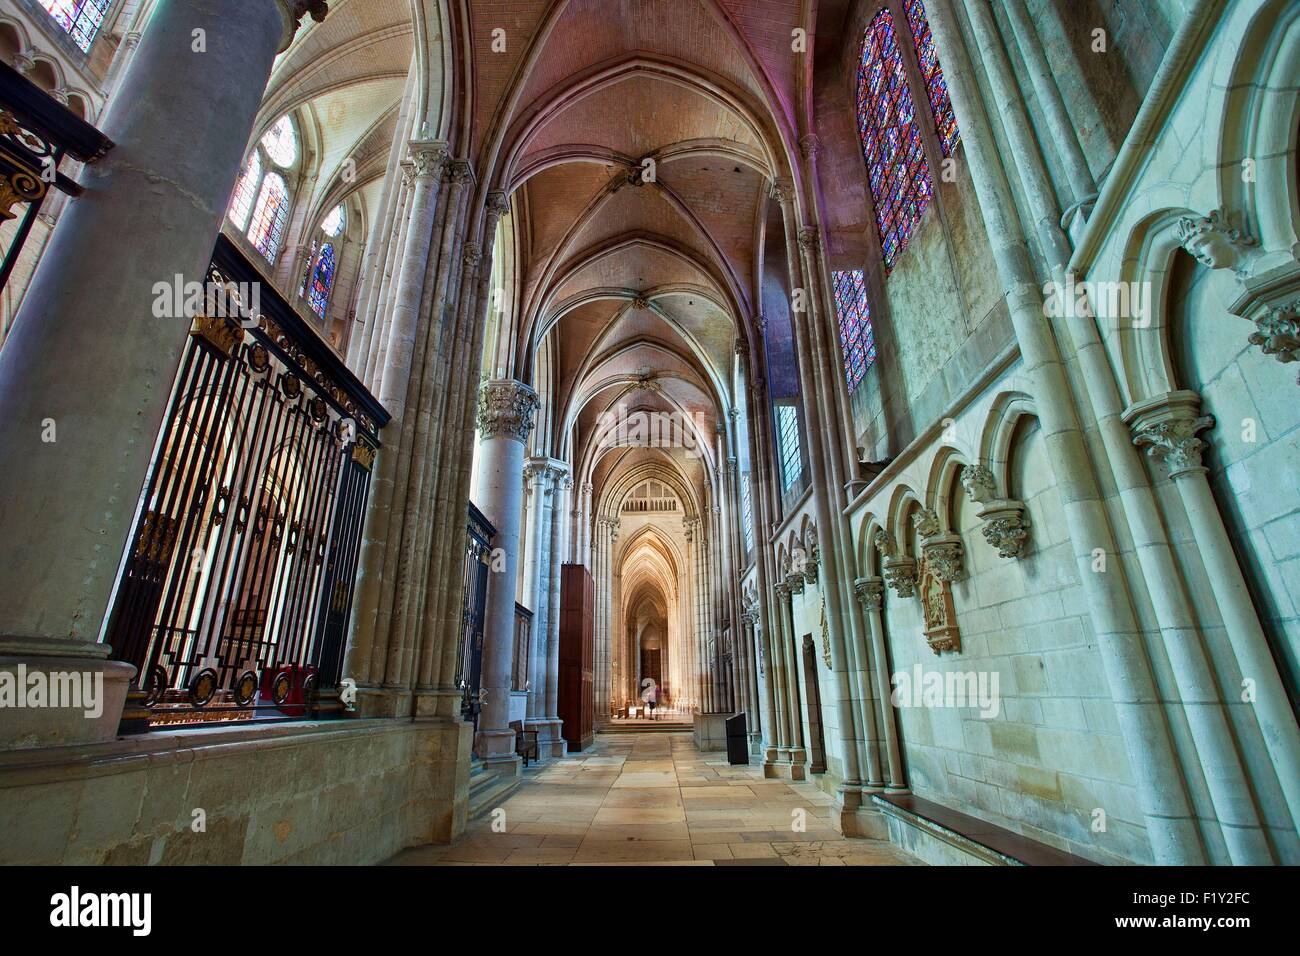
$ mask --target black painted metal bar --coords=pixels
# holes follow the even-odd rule
[[[131,545],[127,550],[108,628],[115,657],[135,664],[153,724],[300,716],[337,710],[336,703],[372,465],[388,415],[314,331],[224,236],[214,251],[201,313],[195,317],[141,499]]]

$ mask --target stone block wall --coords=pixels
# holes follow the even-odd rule
[[[205,729],[157,733],[91,747],[0,754],[0,863],[106,865],[369,864],[383,861],[405,847],[447,841],[464,829],[467,803],[470,725],[379,720]]]

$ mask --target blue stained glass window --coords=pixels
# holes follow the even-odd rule
[[[802,473],[802,462],[800,454],[797,410],[793,404],[776,405],[778,449],[781,463],[782,483],[782,491],[789,490],[799,479]]]
[[[113,0],[40,0],[41,4],[58,25],[69,34],[78,47],[84,52],[88,52],[102,24],[105,15]]]
[[[833,283],[840,340],[849,395],[853,394],[876,358],[876,351],[864,274],[861,269],[833,272]]]
[[[336,259],[333,245],[328,243],[322,247],[313,272],[308,295],[310,306],[317,316],[324,318],[334,280],[336,265]]]
[[[939,60],[925,11],[923,0],[905,0],[904,7],[917,54],[920,70],[930,103],[940,147],[945,157],[952,155],[952,151],[960,140],[960,133],[950,95]]]
[[[932,198],[933,183],[897,39],[893,17],[888,10],[881,10],[870,22],[865,33],[858,72],[856,98],[857,120],[886,268],[891,270],[912,236]]]

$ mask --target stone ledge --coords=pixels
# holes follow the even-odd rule
[[[32,785],[122,772],[176,762],[191,762],[223,756],[235,750],[271,749],[298,745],[308,738],[327,735],[338,739],[382,733],[409,733],[437,725],[434,721],[411,722],[411,720],[369,719],[248,724],[226,727],[190,728],[152,732],[97,744],[54,747],[0,752],[0,787]]]
[[[969,862],[1009,866],[1095,866],[1094,862],[1047,845],[993,824],[910,794],[874,794],[871,799],[890,820],[890,832],[894,842],[929,862],[937,862],[915,848],[915,838],[935,840],[969,858]],[[911,840],[899,840],[895,827],[900,825],[911,831]]]

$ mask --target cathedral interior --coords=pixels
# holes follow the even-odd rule
[[[0,863],[45,865],[324,864],[1007,866],[1300,864],[1300,379],[1300,1],[1259,0],[0,0]]]

